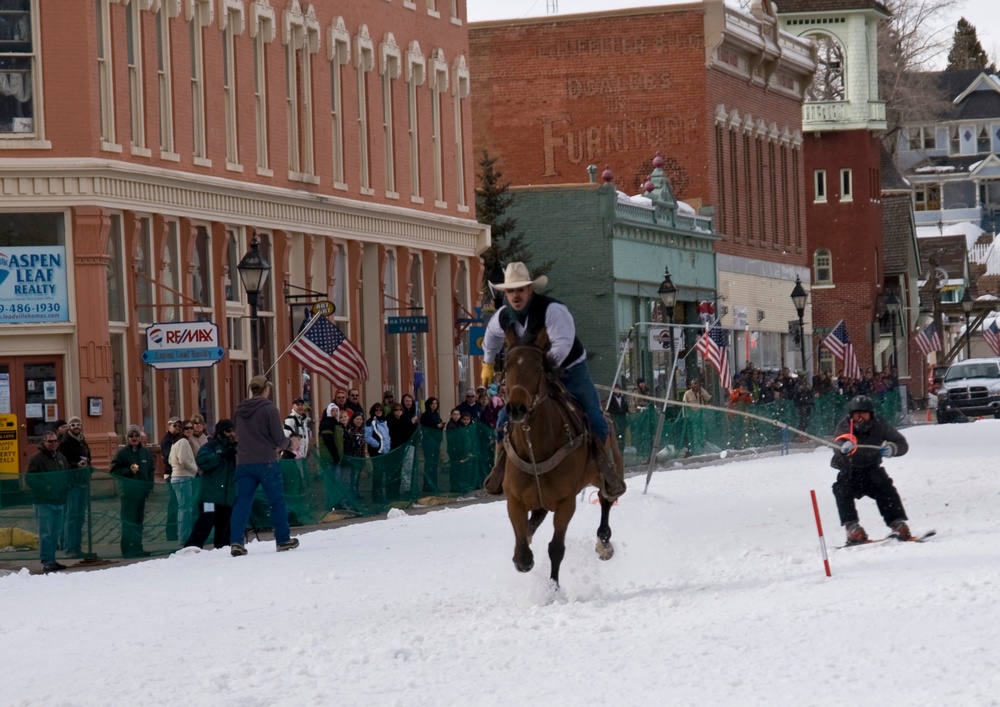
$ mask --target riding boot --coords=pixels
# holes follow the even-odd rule
[[[624,481],[624,473],[618,471],[614,452],[617,451],[617,441],[614,437],[609,435],[597,457],[597,463],[604,485],[604,491],[608,500],[614,501],[626,492],[627,487]]]
[[[504,445],[502,441],[498,441],[496,446],[495,455],[495,463],[490,473],[484,481],[484,488],[488,494],[495,495],[499,495],[503,493],[502,485],[504,476],[506,461],[506,453]]]

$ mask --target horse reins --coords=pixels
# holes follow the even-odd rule
[[[548,392],[544,390],[540,393],[531,393],[532,400],[521,422],[516,423],[511,420],[508,424],[520,426],[527,444],[530,460],[524,460],[516,452],[510,440],[510,433],[504,436],[503,444],[508,456],[518,469],[533,476],[536,482],[540,503],[544,504],[541,486],[539,477],[553,469],[570,454],[582,445],[586,441],[587,435],[586,429],[574,437],[568,423],[564,422],[564,427],[569,441],[555,452],[551,457],[539,464],[536,460],[532,442],[529,433],[531,428],[528,422],[531,414],[541,402],[549,398]],[[511,393],[519,387],[527,392],[525,386],[519,384],[510,388]],[[508,351],[508,356],[519,347],[514,347]]]

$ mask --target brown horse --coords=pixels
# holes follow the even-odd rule
[[[584,414],[573,402],[547,361],[548,338],[543,330],[535,345],[519,343],[512,332],[508,332],[505,370],[510,420],[504,440],[507,456],[503,486],[506,496],[508,513],[515,535],[514,564],[518,571],[527,572],[533,568],[534,560],[530,545],[533,535],[549,511],[553,512],[554,533],[548,549],[551,566],[551,580],[558,586],[560,565],[565,553],[565,534],[576,507],[577,495],[590,484],[600,489],[601,518],[597,533],[596,551],[602,560],[610,559],[614,553],[608,519],[613,502],[605,497],[595,454],[603,454],[586,424]],[[616,471],[623,473],[622,458],[614,444]]]

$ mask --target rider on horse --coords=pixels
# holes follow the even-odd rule
[[[533,280],[523,262],[511,262],[506,268],[503,282],[492,286],[506,293],[506,304],[497,311],[487,325],[483,346],[482,383],[487,386],[493,382],[495,358],[504,345],[506,332],[512,330],[525,343],[533,343],[544,329],[551,343],[547,354],[554,368],[560,370],[560,381],[588,418],[592,432],[605,452],[596,456],[607,496],[613,501],[627,490],[622,477],[614,468],[613,439],[586,363],[586,351],[576,335],[575,322],[568,308],[563,303],[534,291],[535,287],[544,287],[549,280],[544,274]],[[483,484],[487,493],[501,494],[506,460],[504,445],[497,443],[495,465]],[[497,440],[502,440],[508,417],[506,408],[497,416]]]

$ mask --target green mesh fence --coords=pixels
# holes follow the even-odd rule
[[[664,414],[662,434],[656,438],[661,409],[650,405],[633,413],[615,416],[614,422],[627,467],[648,462],[655,448],[658,460],[715,453],[725,450],[736,450],[780,445],[785,442],[783,429],[777,425],[744,416],[726,408],[706,407],[700,408],[668,406]],[[791,400],[780,400],[765,404],[748,405],[737,409],[806,432],[817,437],[830,437],[838,420],[845,416],[848,400],[843,396],[831,393],[812,399],[811,405],[799,407]],[[878,415],[897,425],[902,418],[898,390],[875,400]],[[796,442],[796,432],[789,432],[788,442]]]
[[[63,530],[59,533],[57,559],[63,562],[78,537],[82,556],[104,558],[168,554],[180,549],[201,510],[202,477],[176,483],[138,481],[90,468],[31,474],[0,474],[0,560],[33,561],[40,558],[38,506],[61,513]],[[345,456],[340,464],[327,463],[314,454],[307,459],[279,461],[290,524],[294,527],[349,517],[379,515],[393,508],[444,503],[480,489],[494,459],[495,439],[493,430],[479,423],[449,432],[421,427],[408,444],[381,456],[361,458]],[[772,424],[739,416],[726,409],[667,407],[661,434],[656,438],[660,410],[652,406],[614,419],[627,466],[646,464],[655,448],[659,460],[783,444],[783,430]],[[815,399],[807,412],[788,400],[746,407],[748,412],[801,429],[821,438],[830,436],[848,401],[835,393]],[[246,531],[252,534],[274,528],[265,495],[258,489]],[[901,419],[898,393],[891,393],[876,401],[879,416],[897,423]],[[211,532],[205,547],[213,546]]]

